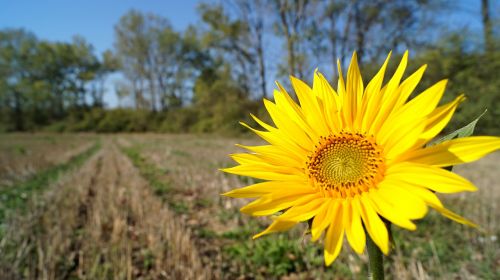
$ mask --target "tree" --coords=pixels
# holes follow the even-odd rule
[[[247,32],[244,34],[250,38],[247,41],[249,50],[257,63],[259,84],[260,84],[261,97],[266,99],[267,85],[267,79],[266,77],[267,73],[266,69],[264,43],[265,31],[268,23],[265,20],[266,10],[268,7],[267,3],[263,0],[250,1],[240,0],[235,0],[233,4],[235,12],[236,12],[239,19],[241,19],[246,26]]]
[[[490,16],[490,11],[489,0],[481,0],[481,17],[483,25],[483,35],[485,48],[486,52],[493,52],[495,47],[493,33],[493,28]]]
[[[310,21],[309,13],[310,1],[306,0],[289,1],[285,0],[275,0],[272,2],[276,11],[277,11],[277,20],[275,25],[277,28],[278,35],[284,35],[287,54],[287,58],[288,74],[302,78],[304,77],[305,54],[301,56],[301,50],[300,45],[303,41],[302,32]]]
[[[0,32],[0,116],[7,124],[7,130],[27,130],[65,118],[71,110],[75,112],[85,110],[88,106],[87,101],[91,86],[95,81],[103,77],[103,73],[107,73],[113,69],[104,70],[103,65],[94,54],[93,47],[80,37],[75,37],[72,43],[52,42],[37,39],[33,34],[20,30],[5,30]]]
[[[204,30],[202,42],[207,49],[212,50],[212,56],[218,56],[218,59],[225,59],[232,62],[233,66],[232,69],[237,81],[238,81],[246,92],[251,92],[252,87],[251,82],[254,70],[255,63],[255,58],[249,47],[251,43],[250,31],[247,24],[241,20],[231,20],[231,19],[222,5],[210,5],[202,3],[198,8],[202,19],[208,28]]]
[[[159,109],[164,110],[170,107],[179,105],[178,89],[182,87],[183,79],[188,68],[182,36],[172,28],[167,20],[159,16],[152,14],[145,15],[139,12],[132,10],[122,17],[115,27],[116,39],[115,46],[117,51],[116,55],[120,61],[121,68],[132,86],[136,108],[145,108],[147,104],[151,110],[155,111]]]

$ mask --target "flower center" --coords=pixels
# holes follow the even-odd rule
[[[314,186],[319,187],[322,192],[327,196],[347,198],[366,192],[377,184],[383,178],[384,160],[382,154],[382,150],[375,142],[372,136],[368,136],[357,133],[342,132],[338,134],[325,137],[321,137],[307,163],[307,174],[312,181]]]

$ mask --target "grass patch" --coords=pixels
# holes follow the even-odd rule
[[[26,148],[21,145],[18,145],[14,147],[15,150],[18,155],[23,155],[27,154],[27,152]]]
[[[181,201],[169,201],[169,207],[177,214],[186,214],[189,212],[189,208],[187,204],[185,202]]]
[[[165,176],[168,172],[168,170],[158,168],[153,164],[147,162],[147,161],[140,153],[141,146],[139,145],[121,149],[130,159],[135,167],[139,169],[140,175],[147,180],[155,195],[156,195],[169,205],[170,208],[175,212],[179,214],[187,213],[189,210],[188,206],[183,201],[174,201],[172,194],[174,190],[169,179]]]
[[[71,158],[66,162],[47,169],[36,174],[27,180],[18,182],[11,186],[4,186],[0,187],[0,224],[3,224],[4,221],[8,212],[14,210],[24,211],[28,200],[33,194],[42,190],[51,183],[57,181],[62,174],[79,167],[91,156],[100,149],[100,142],[96,141],[94,145],[85,151]]]
[[[247,239],[246,241],[237,241],[230,245],[224,247],[224,254],[228,262],[236,262],[240,274],[253,278],[273,279],[285,276],[291,273],[295,273],[299,275],[308,275],[308,277],[318,277],[326,279],[333,279],[333,277],[340,277],[340,279],[353,279],[353,275],[348,266],[344,263],[339,262],[323,271],[324,265],[322,246],[313,243],[309,243],[302,244],[300,239],[292,234],[283,234],[265,236],[256,240]]]
[[[460,275],[464,266],[467,266],[467,271],[473,271],[475,275],[481,276],[480,279],[500,279],[500,270],[496,269],[499,255],[495,253],[495,245],[488,242],[482,244],[476,239],[483,236],[487,237],[489,234],[481,234],[473,229],[458,224],[442,216],[435,212],[430,212],[424,219],[417,221],[417,230],[409,232],[393,225],[392,230],[395,244],[401,253],[403,262],[405,266],[409,266],[412,260],[420,260],[429,275]],[[396,258],[396,255],[392,254],[388,258]],[[470,237],[477,236],[476,238]]]
[[[140,174],[148,181],[155,194],[163,199],[165,199],[172,190],[170,183],[163,178],[166,172],[157,168],[152,164],[148,163],[141,155],[139,146],[132,146],[134,147],[122,148],[121,149],[129,158],[132,162],[135,167],[139,169]]]
[[[168,170],[161,169],[152,164],[147,162],[147,161],[140,153],[141,145],[126,148],[122,148],[122,150],[130,159],[136,168],[138,168],[141,175],[147,180],[155,195],[156,195],[161,199],[168,204],[169,208],[177,214],[184,214],[189,213],[189,206],[183,201],[174,200],[172,195],[175,190],[173,189],[170,180],[164,175],[168,174]]]
[[[195,232],[198,238],[209,239],[213,239],[218,237],[218,234],[212,230],[209,229],[204,227],[202,227],[195,231]]]

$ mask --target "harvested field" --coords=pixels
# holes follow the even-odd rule
[[[192,135],[120,135],[103,137],[100,150],[92,156],[78,169],[69,171],[39,193],[32,195],[25,212],[11,212],[3,227],[0,245],[0,274],[9,279],[267,279],[363,279],[366,273],[367,255],[358,256],[345,246],[338,260],[329,269],[323,266],[322,244],[310,243],[305,225],[290,232],[272,235],[252,241],[251,236],[270,223],[270,219],[246,217],[238,212],[244,201],[220,197],[221,193],[233,188],[251,184],[252,180],[222,173],[217,169],[234,164],[227,155],[239,150],[234,144],[258,144],[258,139],[232,138]],[[478,192],[443,197],[443,202],[452,209],[481,225],[481,230],[472,229],[452,222],[432,211],[422,220],[417,223],[418,227],[414,232],[393,228],[395,245],[386,263],[386,271],[395,279],[500,279],[499,220],[500,185],[495,181],[500,152],[472,164],[456,167],[456,171],[472,181],[480,188]]]
[[[51,166],[65,162],[74,156],[88,149],[92,144],[96,137],[92,135],[70,135],[64,134],[60,135],[48,134],[42,135],[14,134],[0,135],[0,186],[13,184],[17,180],[30,177],[37,172]]]
[[[45,194],[34,200],[28,214],[21,217],[13,217],[2,242],[1,251],[13,253],[2,257],[2,272],[11,278],[20,279],[58,279],[75,277],[85,279],[107,279],[111,278],[124,279],[156,279],[160,278],[173,279],[187,278],[192,279],[205,279],[209,272],[201,266],[196,249],[192,243],[189,232],[183,225],[161,201],[152,194],[147,184],[139,175],[128,159],[123,156],[111,142],[107,142],[101,151],[90,159],[80,170],[68,175],[59,182],[50,187]]]

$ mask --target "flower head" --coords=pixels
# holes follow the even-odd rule
[[[312,219],[311,229],[312,241],[318,240],[324,231],[325,263],[329,266],[339,254],[344,235],[356,253],[363,253],[366,240],[365,230],[385,255],[389,250],[388,231],[382,219],[412,231],[417,227],[412,221],[425,217],[429,206],[445,216],[460,223],[474,226],[473,223],[446,209],[435,194],[475,191],[476,187],[469,181],[443,168],[476,160],[500,148],[500,138],[484,136],[460,138],[433,145],[427,145],[448,123],[457,107],[465,98],[462,94],[450,103],[438,106],[446,85],[446,80],[440,81],[412,99],[408,100],[421,78],[425,69],[425,65],[401,82],[407,63],[408,55],[406,51],[394,74],[384,86],[383,81],[390,54],[378,72],[368,84],[364,86],[354,52],[345,83],[340,66],[337,92],[333,89],[320,72],[315,73],[312,88],[296,78],[291,78],[292,85],[298,98],[299,106],[278,83],[279,90],[274,91],[274,102],[263,100],[275,126],[270,125],[251,115],[264,130],[256,130],[244,124],[269,144],[260,146],[241,146],[250,152],[231,155],[239,165],[225,170],[225,172],[262,179],[266,181],[225,193],[226,196],[241,198],[258,198],[241,209],[245,213],[256,216],[264,216],[279,213],[268,228],[254,237],[289,229],[298,223]]]

